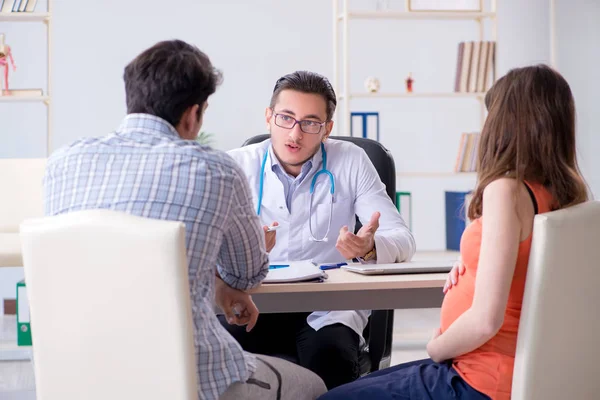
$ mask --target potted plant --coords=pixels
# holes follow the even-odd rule
[[[203,131],[201,131],[198,136],[196,140],[199,143],[203,145],[211,145],[213,141],[213,135],[214,134]]]

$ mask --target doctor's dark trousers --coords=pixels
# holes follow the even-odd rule
[[[229,325],[224,317],[220,314],[219,319],[221,323],[227,330],[240,344],[244,350],[253,353],[283,358],[296,363],[314,372],[322,378],[328,389],[356,380],[360,376],[359,355],[359,349],[360,338],[352,329],[342,324],[336,324],[324,327],[316,331],[306,323],[306,318],[311,313],[275,313],[273,314],[260,314],[256,325],[251,332],[247,333],[244,326]]]

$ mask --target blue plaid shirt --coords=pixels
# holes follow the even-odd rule
[[[234,288],[247,289],[257,286],[268,273],[268,256],[260,223],[255,211],[245,174],[230,156],[192,141],[181,139],[172,125],[157,117],[144,114],[132,114],[127,116],[116,132],[103,138],[89,138],[80,140],[56,152],[49,158],[44,180],[45,194],[45,215],[54,215],[85,209],[110,209],[144,217],[185,222],[186,230],[186,243],[189,271],[190,290],[195,329],[194,335],[199,383],[198,394],[200,399],[216,399],[235,381],[246,381],[255,369],[255,358],[242,350],[239,345],[220,324],[214,313],[214,293],[215,265],[225,282]]]

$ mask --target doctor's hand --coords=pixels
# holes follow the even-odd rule
[[[336,249],[347,259],[351,259],[365,256],[375,246],[374,235],[379,226],[380,212],[375,212],[368,223],[362,226],[356,235],[348,230],[347,226],[342,227],[339,234],[336,245]]]
[[[246,331],[250,332],[256,324],[259,315],[259,311],[249,294],[243,291],[235,289],[226,284],[218,275],[215,280],[215,301],[217,305],[223,312],[229,324],[233,324],[241,326],[246,325]]]
[[[268,253],[272,250],[276,243],[276,231],[274,231],[268,232],[268,226],[263,226],[263,230],[265,234],[266,250]],[[272,226],[278,226],[278,222],[273,222]]]

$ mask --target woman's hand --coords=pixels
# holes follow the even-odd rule
[[[435,352],[435,342],[437,338],[441,335],[441,328],[437,327],[434,331],[430,340],[428,343],[426,348],[429,356],[434,362],[440,362],[444,360],[439,359]]]
[[[463,275],[466,270],[464,263],[459,259],[454,265],[449,273],[445,284],[443,288],[443,293],[447,293],[452,287],[458,283],[459,276]]]

